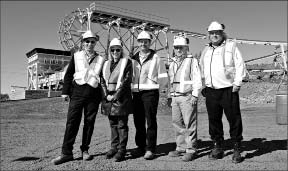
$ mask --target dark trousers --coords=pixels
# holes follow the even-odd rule
[[[221,89],[214,89],[207,87],[206,90],[206,105],[208,114],[209,124],[209,133],[213,141],[220,141],[224,140],[223,124],[222,121],[223,109],[229,123],[230,129],[229,133],[232,140],[237,141],[235,142],[240,141],[243,139],[242,134],[243,130],[242,125],[242,121],[240,109],[239,97],[239,93],[237,92],[232,92],[232,87],[225,88]]]
[[[159,91],[157,90],[146,90],[139,92],[133,93],[133,106],[134,112],[133,110],[134,123],[136,130],[135,140],[136,144],[139,148],[145,149],[149,151],[155,152],[156,148],[157,140],[157,117],[156,119],[158,105],[159,97]],[[147,122],[147,131],[146,128],[146,120]]]
[[[95,98],[76,97],[72,97],[70,101],[68,110],[66,126],[62,148],[62,153],[67,155],[72,154],[73,147],[79,128],[81,121],[82,115],[83,109],[84,111],[84,123],[82,140],[82,144],[80,148],[82,152],[88,150],[94,128],[94,125],[100,101],[99,99]]]
[[[128,116],[108,116],[109,121],[111,130],[111,147],[112,149],[116,149],[122,151],[126,151],[126,148],[128,140]]]

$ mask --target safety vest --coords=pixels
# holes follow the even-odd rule
[[[99,78],[99,74],[102,68],[105,58],[102,57],[97,54],[97,55],[89,65],[86,55],[84,51],[79,51],[74,54],[75,69],[74,78],[75,82],[79,85],[88,84],[93,87],[95,88],[97,87],[99,82],[100,82]]]
[[[224,68],[224,72],[227,78],[231,78],[234,77],[235,73],[234,55],[235,53],[236,46],[236,42],[235,40],[229,41],[230,40],[225,40],[225,45],[223,46],[221,54],[222,58],[222,63]],[[211,47],[208,45],[207,44],[202,52],[202,56],[201,54],[200,60],[201,72],[202,78],[204,78],[204,58],[206,54],[206,53]],[[225,61],[230,61],[229,63]]]
[[[193,88],[192,86],[193,84],[193,62],[194,58],[190,57],[186,57],[181,63],[178,67],[176,62],[174,62],[170,63],[169,70],[170,84],[171,82],[170,93],[172,95],[179,95],[188,93],[192,92]]]
[[[135,59],[139,59],[139,52],[134,56],[132,61],[133,69],[132,90],[134,92],[138,92],[142,90],[150,90],[157,89],[164,87],[168,86],[168,76],[164,63],[160,60],[159,56],[152,51],[142,65]]]
[[[112,72],[112,73],[110,72],[111,60],[109,60],[104,63],[102,73],[103,71],[103,77],[105,80],[108,92],[109,91],[114,91],[118,90],[121,84],[125,68],[127,64],[128,60],[128,58],[121,58],[117,65]]]

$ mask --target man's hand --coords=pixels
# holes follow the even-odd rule
[[[172,98],[167,98],[167,103],[168,107],[173,107],[171,106],[172,100]]]
[[[70,100],[69,95],[61,95],[62,98],[64,98],[64,100],[69,102]]]
[[[112,95],[108,95],[107,98],[108,101],[113,101],[114,100],[114,96]]]
[[[232,93],[233,92],[239,92],[240,88],[240,86],[233,85]]]
[[[191,101],[192,105],[193,106],[197,105],[198,97],[192,95],[191,97]]]

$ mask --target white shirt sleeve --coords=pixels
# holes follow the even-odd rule
[[[233,85],[240,86],[242,85],[242,81],[246,75],[246,69],[245,64],[242,57],[241,53],[237,47],[236,47],[234,56],[235,70],[236,70],[235,73],[235,77],[233,83]]]
[[[192,76],[193,80],[193,86],[192,95],[196,97],[198,97],[199,94],[201,90],[202,86],[202,82],[201,73],[198,63],[197,59],[193,59],[193,65],[192,63],[193,71],[193,78]]]

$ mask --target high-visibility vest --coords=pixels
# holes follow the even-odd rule
[[[112,72],[112,73],[110,72],[111,60],[109,60],[104,63],[102,73],[103,73],[103,77],[106,83],[107,89],[109,91],[114,91],[118,90],[122,82],[122,80],[125,68],[127,64],[128,60],[128,58],[121,58],[117,65]]]
[[[178,67],[176,62],[174,62],[170,63],[169,70],[170,84],[171,82],[170,93],[172,95],[178,95],[192,92],[193,88],[192,86],[193,84],[193,60],[197,60],[191,57],[186,57]]]
[[[222,53],[221,51],[224,70],[224,72],[227,76],[228,77],[232,77],[236,74],[235,73],[234,56],[236,47],[236,44],[235,40],[229,41],[230,40],[226,40],[224,47],[222,49]],[[200,59],[200,63],[201,71],[202,78],[204,78],[204,58],[206,53],[209,49],[210,48],[207,44],[202,52]],[[229,63],[226,63],[227,58],[231,58],[231,60],[232,62],[228,64]]]
[[[102,68],[105,58],[97,54],[97,55],[89,65],[86,55],[84,51],[79,51],[74,54],[75,69],[74,78],[75,82],[79,85],[88,84],[93,87],[95,88],[97,87],[99,82],[100,82],[99,77],[100,72]]]
[[[137,61],[134,59],[132,59],[133,70],[132,89],[133,92],[138,92],[142,90],[151,90],[156,89],[163,88],[168,86],[168,76],[164,63],[160,59],[158,55],[152,52],[151,52],[149,56],[147,58],[150,60],[145,61],[142,65]],[[139,53],[135,54],[139,57]]]

